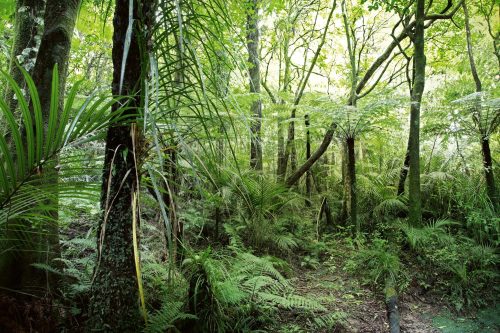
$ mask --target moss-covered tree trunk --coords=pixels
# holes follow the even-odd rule
[[[259,48],[258,5],[260,0],[249,0],[249,7],[247,17],[247,40],[249,71],[250,81],[249,79],[250,93],[255,94],[260,94],[260,71]],[[262,170],[262,147],[261,136],[262,102],[260,96],[256,96],[256,100],[252,101],[251,110],[252,119],[251,128],[251,138],[250,161],[251,168],[257,170]]]
[[[410,120],[409,145],[410,170],[409,173],[409,215],[410,223],[414,225],[420,224],[422,216],[421,207],[420,169],[420,113],[422,97],[425,86],[425,75],[426,59],[424,49],[424,36],[425,4],[425,0],[416,0],[416,18],[415,31],[413,40],[414,44],[414,65],[415,69],[413,86],[411,99]]]
[[[149,38],[147,26],[151,26],[151,21],[154,17],[154,1],[124,0],[116,0],[113,24],[114,29],[112,57],[114,70],[113,74],[112,91],[115,96],[125,95],[130,96],[127,112],[130,122],[110,126],[107,131],[101,195],[101,207],[103,211],[97,234],[98,256],[95,271],[89,313],[89,329],[97,331],[116,332],[139,332],[141,324],[139,306],[138,283],[134,261],[133,236],[133,208],[139,187],[136,165],[136,148],[141,147],[138,141],[139,131],[134,121],[139,115],[139,109],[143,106],[144,100],[141,89],[148,68],[146,52]],[[124,59],[127,31],[131,31],[128,56]],[[120,103],[115,103],[113,110],[119,109]]]
[[[48,126],[51,103],[53,70],[56,65],[59,73],[58,102],[58,113],[62,111],[68,62],[72,36],[77,16],[80,0],[47,0],[45,9],[44,22],[44,30],[40,43],[38,52],[32,73],[33,80],[38,91],[45,130]],[[35,268],[32,264],[41,262],[50,265],[54,264],[53,259],[60,257],[57,200],[57,196],[50,196],[46,205],[52,209],[39,212],[44,215],[49,214],[51,219],[41,225],[34,228],[31,223],[19,222],[20,234],[24,234],[22,249],[16,254],[16,258],[11,267],[7,267],[6,271],[11,272],[13,277],[12,281],[14,289],[28,290],[35,294],[42,294],[52,291],[57,281],[57,275]],[[40,182],[58,182],[54,166],[47,165],[40,173]],[[14,74],[19,75],[18,69]],[[38,16],[35,20],[39,20]]]
[[[25,92],[25,97],[28,98],[24,77],[19,69],[18,65],[22,67],[30,74],[32,73],[38,52],[43,26],[43,12],[45,8],[45,1],[37,0],[17,0],[16,5],[14,32],[14,37],[9,68],[9,73],[15,81]],[[27,226],[22,224],[20,225],[15,221],[9,221],[6,226],[5,235],[5,239],[1,243],[0,250],[2,254],[0,257],[0,272],[9,272],[6,274],[0,274],[0,286],[7,289],[16,290],[23,289],[22,277],[26,275],[30,267],[30,258],[29,254],[18,239],[27,233],[23,233]],[[17,100],[14,96],[14,92],[9,86],[5,86],[4,97],[7,104],[12,112],[15,112],[17,105]],[[0,120],[0,130],[4,130],[5,125],[3,117]],[[7,142],[12,143],[8,132],[7,134]]]
[[[405,155],[403,166],[400,171],[400,175],[398,185],[397,191],[397,195],[400,196],[404,195],[406,179],[409,171],[410,160],[409,147],[409,141],[408,144]]]
[[[27,93],[26,86],[23,75],[17,65],[23,67],[28,73],[32,74],[40,45],[40,42],[43,31],[43,14],[45,7],[45,0],[17,0],[16,5],[14,33],[14,37],[12,50],[9,67],[9,73],[18,85],[26,92],[25,96],[27,97]],[[17,101],[14,97],[14,91],[7,86],[5,92],[5,99],[11,110],[15,110],[17,106]]]

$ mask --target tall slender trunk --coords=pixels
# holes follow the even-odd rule
[[[406,151],[403,166],[400,171],[400,175],[398,185],[397,191],[397,195],[400,196],[404,195],[405,189],[405,184],[407,176],[409,171],[410,165],[410,150],[409,152],[410,146],[410,140],[409,138]]]
[[[282,121],[281,116],[278,120],[278,147],[277,168],[277,175],[279,182],[284,181],[285,177],[284,167],[285,149],[285,140],[283,132],[284,123],[283,125]]]
[[[494,177],[492,159],[488,137],[483,137],[482,142],[483,168],[484,167],[486,183],[487,191],[488,196],[492,202],[494,208],[498,208],[498,199],[496,195],[496,187]]]
[[[359,221],[357,215],[357,201],[355,161],[355,138],[347,138],[346,142],[347,156],[347,169],[346,169],[348,177],[347,176],[348,189],[349,195],[347,199],[347,212],[350,219],[351,225],[355,226],[357,235],[360,231],[360,226]]]
[[[62,111],[64,100],[67,73],[68,69],[69,54],[71,49],[71,42],[78,12],[81,0],[67,0],[62,3],[57,0],[47,0],[46,3],[44,19],[44,32],[41,40],[36,62],[33,71],[33,80],[37,88],[40,98],[41,107],[45,131],[47,130],[49,119],[51,104],[51,95],[53,71],[54,67],[58,67],[59,78],[58,97],[57,95],[58,104],[57,111],[59,115]],[[42,260],[49,264],[53,264],[52,260],[60,256],[58,218],[57,210],[52,213],[53,221],[47,225],[47,235],[41,239],[41,246],[48,252],[40,255]],[[50,279],[46,286],[56,282],[57,278],[56,274],[49,274],[45,273],[44,277]],[[52,178],[52,181],[57,182],[57,178]],[[55,202],[56,207],[59,203]]]
[[[137,167],[137,148],[141,146],[138,140],[140,132],[135,121],[144,102],[141,91],[148,68],[147,59],[147,46],[151,37],[149,33],[154,19],[154,1],[116,0],[113,24],[114,29],[112,57],[114,70],[113,74],[112,91],[115,96],[125,95],[130,96],[126,111],[129,121],[125,124],[117,124],[108,128],[106,140],[101,197],[101,205],[103,212],[98,229],[98,257],[95,269],[89,313],[89,329],[118,332],[140,332],[138,280],[139,271],[135,265],[134,246],[139,244],[133,230],[137,230],[137,196],[139,192],[139,179]],[[124,59],[124,48],[128,44],[128,56]],[[122,105],[115,103],[112,110],[116,110]],[[126,42],[128,35],[131,43]],[[129,20],[129,15],[134,20]],[[132,31],[131,35],[126,31]]]
[[[356,133],[346,134],[344,145],[344,152],[343,156],[344,160],[343,164],[344,168],[343,176],[344,186],[344,208],[343,217],[344,219],[349,218],[351,225],[355,227],[356,234],[359,234],[360,230],[357,217],[356,173],[355,156],[355,137]],[[350,79],[351,83],[350,96],[348,103],[351,106],[356,107],[358,97],[356,91],[358,71],[356,60],[356,49],[355,36],[351,36],[351,27],[348,21],[347,14],[347,8],[344,0],[343,0],[341,5],[342,9],[342,14],[350,63]]]
[[[284,181],[286,176],[287,163],[287,159],[284,132],[284,126],[282,117],[278,117],[278,148],[277,171],[277,177],[280,182]],[[283,85],[282,92],[290,92],[291,74],[291,58],[289,54],[289,49],[290,39],[288,31],[285,35],[283,43],[284,64]],[[280,104],[284,105],[286,103],[282,98]]]
[[[414,52],[415,72],[411,100],[410,118],[409,149],[410,162],[409,181],[409,217],[411,225],[419,225],[422,217],[421,206],[420,171],[420,113],[422,97],[425,86],[425,74],[426,60],[424,48],[424,38],[425,0],[416,0],[416,19],[414,39]]]
[[[248,61],[250,65],[249,72],[250,82],[249,80],[250,89],[250,93],[256,94],[260,94],[260,71],[259,48],[259,29],[258,25],[259,21],[258,14],[258,8],[259,0],[249,0],[250,7],[247,16],[247,44],[249,56]],[[252,169],[258,170],[262,170],[262,149],[261,134],[262,102],[260,96],[256,100],[252,102],[251,109],[252,118],[251,131],[250,165]]]
[[[305,115],[306,137],[306,160],[308,160],[311,156],[311,149],[310,134],[310,130],[309,126],[310,126],[309,114]],[[307,207],[311,207],[311,171],[309,168],[306,173],[306,200],[305,202]]]
[[[482,128],[482,124],[478,123],[477,124],[480,134],[483,163],[487,192],[488,196],[492,203],[494,208],[496,209],[499,203],[496,193],[496,186],[494,178],[494,173],[489,141],[489,134]],[[482,90],[482,85],[475,63],[473,53],[473,49],[468,9],[465,1],[462,5],[464,12],[465,25],[468,57],[472,75],[476,86],[476,92],[480,93]],[[477,103],[475,107],[480,108],[480,103]],[[477,110],[475,111],[479,112],[482,110]]]

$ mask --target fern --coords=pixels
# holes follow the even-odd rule
[[[192,254],[184,262],[184,266],[190,271],[191,293],[194,297],[191,301],[196,303],[198,307],[195,314],[199,318],[196,325],[201,325],[205,331],[217,332],[247,331],[251,325],[256,325],[255,312],[266,314],[277,308],[288,310],[294,309],[310,313],[326,312],[326,308],[316,300],[297,295],[288,281],[282,276],[269,259],[255,256],[247,252],[234,252],[229,256],[215,256],[208,251],[197,254]]]
[[[342,312],[333,312],[323,315],[314,317],[311,325],[314,330],[318,330],[327,329],[331,330],[332,329],[338,324],[343,322],[346,318],[346,314]]]
[[[390,198],[383,201],[375,207],[373,212],[376,217],[381,218],[388,215],[396,215],[401,212],[407,212],[408,208],[406,204],[401,201],[400,198]]]
[[[144,331],[146,333],[163,333],[169,330],[172,330],[176,332],[181,332],[176,328],[175,324],[180,321],[187,320],[194,320],[198,318],[194,315],[183,312],[184,303],[179,301],[165,300],[160,310],[155,312],[149,316],[147,324]]]
[[[406,236],[408,242],[413,249],[421,249],[428,245],[429,242],[436,242],[443,245],[453,242],[453,238],[447,232],[446,227],[457,224],[457,222],[451,220],[443,219],[439,219],[428,223],[424,226],[420,228],[418,227],[414,227],[404,223],[400,226],[402,230]]]

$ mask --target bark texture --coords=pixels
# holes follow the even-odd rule
[[[58,104],[57,112],[61,114],[63,105],[68,62],[72,36],[77,16],[80,0],[69,0],[65,1],[47,0],[45,8],[44,23],[44,30],[32,74],[33,81],[38,91],[45,130],[47,129],[50,111],[53,69],[57,64],[59,84],[57,100]],[[57,208],[49,211],[44,210],[39,214],[50,214],[52,220],[46,223],[25,239],[22,252],[18,253],[15,261],[11,263],[12,268],[6,268],[14,275],[12,289],[27,289],[36,294],[42,294],[52,291],[58,280],[56,275],[33,267],[32,264],[41,262],[50,265],[54,264],[52,260],[60,256],[58,218]],[[48,177],[43,176],[54,172],[54,168],[47,166],[41,172],[40,182],[47,182],[44,178],[49,178],[50,182],[57,182],[57,178],[52,174]],[[58,197],[51,197],[46,204],[51,207],[57,207]],[[30,39],[33,31],[24,25],[25,32]],[[23,225],[27,222],[20,222],[22,229],[31,228],[31,224]],[[13,74],[22,75],[18,69]],[[37,4],[37,10],[41,10],[41,4]],[[27,22],[20,22],[21,26]],[[36,17],[35,21],[40,18]]]
[[[258,0],[249,0],[250,7],[247,16],[247,46],[249,55],[248,62],[250,64],[249,71],[249,77],[250,93],[255,94],[260,94],[260,72],[259,49],[259,29],[258,25],[259,21],[258,16]],[[262,102],[259,96],[257,100],[253,101],[251,107],[252,120],[251,129],[251,145],[250,162],[251,168],[258,170],[262,170],[262,147],[261,136]]]
[[[305,115],[306,137],[306,160],[308,160],[311,156],[311,151],[310,132],[310,128],[309,130],[310,122],[309,115],[307,114]],[[312,189],[311,182],[312,181],[311,176],[311,170],[309,169],[306,173],[306,199],[305,203],[307,207],[311,207],[311,193]]]
[[[408,142],[407,149],[405,155],[403,166],[400,171],[400,176],[398,184],[397,193],[398,197],[404,195],[406,179],[409,171],[410,163],[409,144],[410,146],[409,140]]]
[[[356,228],[356,233],[359,234],[360,230],[360,226],[358,222],[357,213],[357,204],[356,181],[355,154],[355,138],[347,138],[346,142],[347,154],[347,176],[346,183],[348,187],[348,197],[343,199],[347,201],[347,214],[350,219],[350,224]]]
[[[387,317],[389,324],[389,333],[400,333],[400,317],[398,305],[398,296],[396,290],[395,282],[392,277],[388,277],[386,280],[385,297],[385,301],[387,313]]]
[[[493,166],[491,152],[488,137],[483,137],[482,142],[482,148],[483,164],[485,175],[486,184],[488,197],[489,197],[492,203],[494,208],[497,209],[499,204],[496,192],[496,186],[494,178]]]
[[[16,5],[14,35],[13,45],[9,67],[9,73],[15,81],[22,89],[26,90],[26,85],[22,74],[17,65],[23,67],[28,73],[32,74],[40,45],[41,36],[43,31],[43,15],[45,7],[45,0],[17,0]],[[14,96],[13,90],[6,86],[5,99],[11,110],[15,110],[17,106],[17,102]]]
[[[415,31],[413,40],[414,44],[414,59],[415,69],[413,86],[411,99],[410,120],[409,147],[410,168],[409,175],[409,215],[410,223],[414,225],[420,224],[422,216],[421,207],[420,169],[420,113],[422,96],[425,86],[425,73],[426,59],[424,49],[424,44],[425,0],[416,0],[416,18]]]
[[[113,74],[112,91],[114,96],[123,95],[130,96],[127,112],[131,121],[126,124],[119,124],[109,127],[107,132],[101,198],[103,213],[98,230],[98,258],[94,275],[88,325],[91,330],[110,332],[141,332],[138,296],[138,283],[135,269],[133,243],[133,201],[139,186],[136,165],[139,131],[133,121],[137,117],[144,102],[141,98],[141,82],[147,72],[147,54],[140,53],[147,50],[149,37],[147,27],[151,25],[155,7],[153,1],[132,1],[132,8],[129,7],[129,0],[116,0],[113,24],[114,28],[112,57],[114,70]],[[133,24],[132,33],[122,81],[121,76],[123,62],[124,48],[129,24]],[[120,105],[116,103],[112,110],[118,109]],[[131,11],[133,21],[128,20]]]
[[[292,186],[301,178],[303,174],[307,172],[312,166],[324,153],[327,149],[332,140],[336,127],[337,127],[335,123],[333,123],[325,134],[325,135],[321,144],[311,156],[307,160],[307,161],[296,170],[287,178],[285,182],[287,186]]]

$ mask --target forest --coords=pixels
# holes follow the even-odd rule
[[[0,333],[102,332],[191,333],[270,332],[285,333],[318,332],[496,333],[500,331],[500,191],[498,187],[500,148],[500,2],[496,0],[1,0],[0,13]]]

